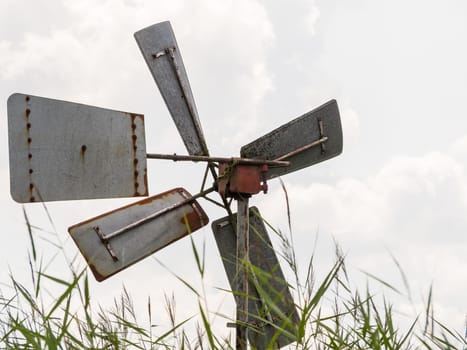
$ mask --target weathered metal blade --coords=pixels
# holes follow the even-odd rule
[[[14,200],[21,203],[29,202],[143,196],[148,195],[146,163],[146,151],[143,115],[117,111],[69,102],[16,93],[10,96],[7,103],[8,115],[9,150],[11,194]]]
[[[72,226],[68,230],[87,262],[97,280],[101,281],[107,278],[166,246],[206,225],[209,221],[204,211],[185,189],[180,187],[115,210]]]
[[[342,152],[343,145],[341,124],[339,112],[336,100],[331,100],[323,105],[255,140],[241,148],[241,156],[247,158],[256,158],[268,160],[283,160],[291,162],[288,167],[279,167],[268,170],[268,178],[277,177],[295,171],[332,158],[338,155]]]
[[[279,348],[296,341],[296,337],[289,336],[297,334],[296,327],[298,323],[298,314],[286,280],[281,269],[263,221],[256,207],[250,207],[249,260],[253,266],[254,278],[250,281],[248,310],[249,314],[249,320],[252,325],[248,332],[249,342],[256,349],[270,349],[272,345],[276,345]],[[236,285],[236,236],[235,232],[236,222],[236,215],[234,214],[231,222],[228,216],[217,220],[212,223],[212,228],[228,279],[233,291]],[[290,335],[282,334],[278,336],[274,344],[270,343],[278,329],[285,329]],[[275,309],[271,307],[271,303],[275,305]]]
[[[186,147],[190,155],[208,155],[208,151],[189,82],[179,49],[170,22],[166,21],[148,27],[139,31],[134,34],[136,40],[147,64],[153,76],[163,98],[176,125]]]

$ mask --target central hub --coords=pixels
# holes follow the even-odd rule
[[[239,196],[249,196],[261,192],[266,193],[268,188],[266,181],[266,175],[268,170],[268,166],[264,164],[260,165],[252,165],[229,163],[219,163],[218,192],[224,197],[231,197],[235,198]]]

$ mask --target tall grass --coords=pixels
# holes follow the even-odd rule
[[[235,349],[233,336],[216,334],[211,319],[225,322],[217,312],[211,312],[204,285],[198,290],[181,277],[176,276],[193,294],[198,306],[198,315],[181,321],[176,318],[176,301],[173,295],[166,295],[165,300],[157,300],[158,305],[164,303],[167,315],[167,330],[157,334],[152,319],[152,301],[149,297],[146,302],[149,323],[141,323],[137,317],[131,296],[124,287],[111,309],[105,309],[94,303],[86,270],[75,271],[70,262],[70,279],[64,279],[50,275],[34,239],[39,228],[32,226],[25,211],[26,230],[30,240],[28,255],[32,283],[27,285],[19,282],[12,273],[0,291],[0,348],[5,349]],[[289,349],[463,349],[466,345],[462,335],[446,327],[434,317],[432,303],[432,294],[430,289],[425,312],[409,322],[409,326],[404,328],[398,326],[395,308],[384,295],[372,293],[369,287],[362,291],[352,286],[345,264],[345,258],[340,249],[336,248],[334,265],[320,281],[315,280],[313,261],[314,254],[311,255],[304,280],[299,277],[292,237],[270,227],[281,243],[281,249],[277,252],[293,274],[291,287],[296,298],[299,321],[291,333],[290,327],[277,329],[277,335],[284,331],[295,340]],[[199,248],[192,239],[193,256],[201,281],[204,277],[206,269],[204,245]],[[368,279],[375,280],[388,290],[396,290],[381,278],[368,275]],[[256,267],[250,266],[249,270],[261,276]],[[187,331],[185,326],[195,324],[194,331]],[[274,308],[273,301],[267,299],[268,307]],[[62,246],[55,244],[59,253]],[[60,291],[52,294],[49,290]]]

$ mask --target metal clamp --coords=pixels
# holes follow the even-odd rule
[[[114,261],[118,261],[118,258],[112,248],[110,244],[109,239],[100,229],[99,226],[95,226],[94,228],[93,226],[94,231],[96,232],[99,237],[101,241],[105,246],[111,256]]]

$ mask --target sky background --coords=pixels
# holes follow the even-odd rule
[[[0,15],[0,101],[4,101],[0,119],[0,163],[1,209],[0,282],[7,282],[10,272],[25,282],[29,277],[27,258],[29,243],[21,206],[9,196],[9,178],[6,100],[11,93],[18,92],[145,114],[147,152],[187,153],[134,39],[133,33],[156,22],[171,20],[185,64],[211,154],[221,156],[238,155],[242,145],[335,97],[338,102],[344,130],[344,152],[340,157],[283,177],[289,195],[293,231],[299,262],[303,273],[314,249],[317,282],[332,266],[336,241],[346,255],[350,277],[357,286],[365,282],[365,272],[379,276],[408,295],[393,257],[398,261],[410,283],[410,298],[386,291],[404,320],[423,312],[431,284],[436,315],[442,321],[462,333],[467,306],[467,172],[467,3],[463,1],[379,1],[300,0],[296,1],[214,0],[131,1],[3,0]],[[102,283],[92,282],[94,302],[109,306],[126,285],[143,317],[149,295],[159,322],[164,324],[164,293],[175,293],[180,320],[197,312],[196,297],[151,257]],[[62,255],[50,260],[56,251],[45,239],[63,243],[65,254],[79,266],[85,265],[68,235],[67,227],[135,200],[132,199],[48,203],[53,226],[39,203],[25,206],[33,224],[57,235],[37,230],[35,234],[51,273],[68,276]],[[207,274],[204,282],[212,310],[219,308],[232,317],[235,309],[230,296],[215,287],[227,288],[227,282],[209,225],[193,235],[197,243],[206,245]],[[193,193],[198,190],[204,166],[148,160],[149,188],[152,195],[181,185]],[[182,240],[154,255],[177,274],[199,287],[189,239]],[[271,180],[269,194],[256,196],[251,200],[274,227],[288,233],[285,199],[278,180]],[[225,214],[219,208],[200,200],[212,221]],[[217,317],[216,327],[224,331],[225,321]]]

